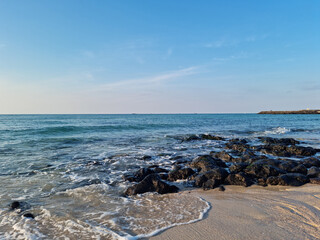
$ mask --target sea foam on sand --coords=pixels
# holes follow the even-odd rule
[[[149,239],[156,240],[208,240],[216,239],[220,240],[243,239],[259,239],[263,240],[274,239],[289,239],[294,240],[309,239],[311,240],[320,239],[320,186],[308,184],[301,187],[283,187],[275,186],[263,188],[259,186],[254,186],[247,188],[236,186],[226,186],[226,192],[221,192],[216,189],[208,191],[198,190],[191,191],[192,195],[201,197],[212,204],[212,209],[208,212],[208,217],[201,221],[192,224],[175,227]]]

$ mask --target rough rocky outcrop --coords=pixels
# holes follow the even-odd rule
[[[254,182],[252,178],[246,174],[242,172],[234,174],[227,175],[229,176],[225,179],[225,183],[231,185],[239,185],[247,187],[253,184]]]
[[[282,144],[267,144],[269,145],[264,145],[261,151],[262,153],[269,154],[277,156],[287,157],[298,156],[312,156],[316,154],[317,152],[317,150],[311,147],[296,146],[296,145],[287,146]]]
[[[169,172],[168,176],[168,180],[171,181],[175,181],[179,179],[186,179],[191,176],[196,172],[194,171],[190,168],[183,168],[181,169],[174,170],[170,172]]]
[[[160,176],[157,174],[150,174],[141,181],[141,182],[134,185],[130,187],[125,191],[125,195],[129,196],[132,195],[140,194],[148,192],[156,192],[160,194],[173,193],[178,192],[179,189],[175,186],[174,185],[170,185],[161,180]]]
[[[139,182],[143,180],[144,178],[150,174],[156,173],[155,172],[155,171],[149,168],[140,168],[139,170],[132,174],[133,173],[126,174],[123,176],[124,180],[126,180],[130,182]]]
[[[221,167],[226,167],[226,165],[222,160],[213,158],[209,155],[204,155],[196,158],[190,163],[190,167],[193,168],[197,169],[197,170],[202,172],[206,172],[214,168]]]
[[[260,141],[266,144],[277,144],[292,145],[299,144],[300,142],[292,138],[279,138],[263,137],[259,137]]]
[[[289,173],[278,176],[273,176],[268,178],[266,182],[267,184],[274,185],[293,186],[300,186],[304,184],[309,182],[309,178],[306,176],[302,174],[296,173]]]

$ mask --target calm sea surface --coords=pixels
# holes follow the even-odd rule
[[[195,198],[191,199],[182,194],[157,195],[152,193],[130,198],[123,197],[122,193],[130,184],[122,180],[122,175],[128,171],[133,171],[141,167],[154,164],[170,166],[174,162],[173,157],[178,156],[191,159],[200,154],[205,154],[215,149],[217,142],[208,140],[193,142],[180,141],[189,134],[209,133],[230,138],[240,137],[255,140],[257,136],[290,137],[302,140],[305,145],[320,148],[320,115],[268,115],[246,114],[197,114],[151,115],[129,114],[131,115],[0,115],[0,238],[9,239],[132,239],[143,236],[148,236],[159,230],[178,224],[183,224],[201,219],[208,206],[204,200]],[[9,204],[15,200],[25,202],[23,213],[18,211],[9,211]],[[35,219],[29,219],[22,216],[26,212],[34,213]],[[153,157],[149,161],[141,160],[146,155]]]

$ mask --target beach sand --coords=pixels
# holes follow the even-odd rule
[[[199,190],[186,191],[181,194],[189,194],[201,197],[211,203],[211,209],[206,215],[204,219],[195,223],[178,226],[169,229],[149,239],[154,240],[211,240],[215,239],[219,240],[264,239],[262,240],[275,239],[288,239],[292,240],[313,239],[320,239],[320,185],[308,184],[300,187],[290,187],[272,186],[266,187],[254,186],[246,188],[239,186],[226,186],[226,191],[222,192],[217,189],[207,191]]]

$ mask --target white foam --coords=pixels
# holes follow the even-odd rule
[[[161,228],[158,229],[150,233],[146,234],[141,234],[134,236],[127,235],[120,238],[122,240],[137,240],[141,238],[148,238],[158,234],[163,231],[173,227],[176,226],[184,225],[194,223],[199,221],[203,219],[204,217],[208,212],[211,208],[211,207],[210,203],[204,200],[204,199],[200,197],[198,198],[208,206],[201,212],[199,214],[198,218],[196,219],[191,220],[187,222],[179,223],[173,223],[165,227]]]
[[[279,127],[275,128],[271,129],[273,130],[268,130],[264,131],[264,134],[284,134],[291,131],[289,130],[291,129],[288,129],[284,127]]]

